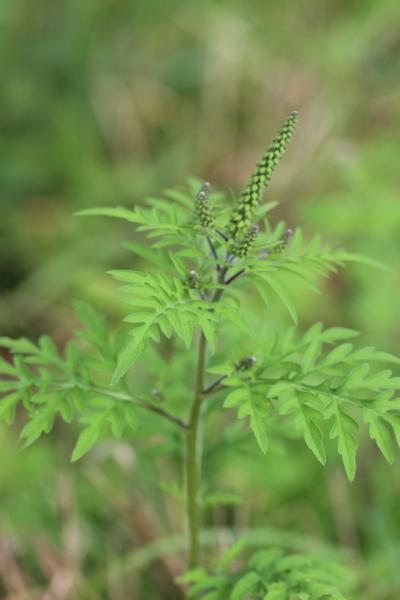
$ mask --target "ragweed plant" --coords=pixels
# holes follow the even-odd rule
[[[379,266],[369,259],[323,244],[318,236],[305,243],[300,229],[290,230],[282,222],[272,228],[268,215],[274,204],[261,204],[262,194],[293,135],[299,118],[291,113],[234,204],[222,194],[211,190],[210,184],[191,179],[184,188],[166,190],[162,197],[148,199],[143,206],[88,209],[77,214],[122,218],[135,226],[141,241],[130,241],[124,245],[147,265],[141,270],[114,269],[109,275],[121,284],[121,295],[130,307],[123,326],[116,332],[110,330],[104,317],[86,303],[76,302],[75,309],[82,326],[61,353],[49,336],[37,340],[0,338],[0,343],[13,354],[13,362],[1,360],[0,417],[10,424],[20,403],[28,416],[20,435],[27,446],[52,429],[56,418],[79,423],[81,430],[72,453],[73,462],[81,458],[102,438],[110,436],[132,440],[144,430],[150,441],[153,432],[182,443],[183,480],[187,527],[189,572],[181,580],[190,598],[216,599],[343,599],[346,579],[331,562],[312,556],[286,553],[280,548],[267,548],[252,554],[240,543],[215,563],[204,562],[199,547],[206,490],[202,477],[202,457],[206,446],[209,421],[228,410],[232,424],[239,419],[245,431],[251,431],[262,453],[267,453],[270,437],[280,431],[279,423],[298,433],[319,462],[326,464],[326,437],[334,439],[350,481],[356,474],[356,452],[362,422],[388,462],[393,460],[392,432],[400,444],[400,378],[378,365],[400,362],[398,358],[370,347],[356,348],[351,340],[358,335],[353,330],[316,324],[303,333],[297,330],[297,310],[283,282],[289,277],[314,289],[316,277],[326,276],[351,261]],[[284,333],[261,327],[269,318],[268,308],[275,298],[283,303],[293,323]],[[266,308],[255,314],[247,300],[256,290]],[[248,355],[238,355],[238,345],[228,342],[241,336],[250,351]],[[261,323],[254,340],[254,319]],[[224,444],[224,431],[216,443]],[[238,560],[238,547],[245,556]]]

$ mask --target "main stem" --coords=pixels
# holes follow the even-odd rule
[[[200,427],[201,407],[203,398],[204,380],[206,364],[207,342],[203,332],[201,332],[199,344],[194,396],[189,419],[189,429],[186,435],[186,460],[185,464],[186,496],[188,530],[189,542],[189,568],[194,568],[198,565],[199,557],[199,536],[200,522],[199,499],[199,491],[201,475],[201,464],[202,444]],[[218,279],[218,283],[225,284],[225,276],[228,269],[224,267],[219,270]],[[224,288],[216,289],[211,301],[218,302],[223,294]]]
[[[189,421],[189,429],[186,435],[186,461],[185,465],[187,514],[189,543],[189,568],[193,568],[197,566],[199,557],[199,545],[198,540],[200,523],[198,495],[199,491],[201,464],[201,451],[199,435],[200,425],[200,415],[203,396],[204,378],[206,362],[207,343],[203,333],[201,333],[199,344],[194,398],[191,409]]]

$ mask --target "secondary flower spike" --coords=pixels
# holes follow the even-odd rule
[[[210,187],[211,187],[209,182],[205,182],[198,193],[196,197],[196,204],[195,211],[196,217],[200,225],[204,227],[209,227],[213,225],[214,221],[214,217],[210,208],[209,203],[209,197]]]
[[[242,236],[245,231],[250,227],[253,215],[260,200],[263,189],[267,187],[272,177],[273,172],[283,155],[294,133],[299,117],[298,112],[292,112],[287,118],[278,134],[273,140],[269,147],[261,159],[251,177],[249,182],[240,195],[237,206],[232,215],[229,228],[231,238],[234,239]]]
[[[242,258],[248,255],[254,244],[256,238],[259,232],[259,228],[257,225],[253,225],[247,232],[243,238],[238,245],[235,253],[238,257]]]

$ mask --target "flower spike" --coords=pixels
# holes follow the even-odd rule
[[[249,182],[240,195],[238,203],[232,215],[229,229],[231,239],[240,238],[251,224],[252,218],[255,211],[260,200],[263,189],[269,185],[273,172],[283,155],[294,133],[299,117],[298,112],[292,112],[286,120],[278,134],[274,139],[265,153],[262,157],[251,177]]]
[[[235,253],[240,259],[248,255],[253,246],[259,232],[259,228],[256,224],[248,230],[246,234],[237,246]]]

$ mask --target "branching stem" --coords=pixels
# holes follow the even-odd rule
[[[189,430],[189,425],[179,418],[160,407],[133,396],[131,394],[110,390],[106,388],[101,388],[81,383],[67,384],[59,383],[56,387],[64,389],[67,388],[78,388],[82,390],[107,396],[123,401],[131,402],[140,407],[150,411],[172,422],[176,425],[185,430]]]
[[[223,375],[219,377],[212,383],[204,389],[203,390],[203,395],[207,395],[210,394],[218,388],[219,384],[225,379],[226,375]]]
[[[245,273],[245,269],[243,268],[232,276],[226,281],[226,285],[228,285],[230,284],[238,278]]]
[[[219,272],[221,268],[218,262],[218,256],[213,242],[209,236],[207,236],[207,241],[211,252],[216,262],[216,268],[217,272]]]
[[[228,241],[228,237],[222,232],[220,230],[216,230],[216,233],[226,242]]]

